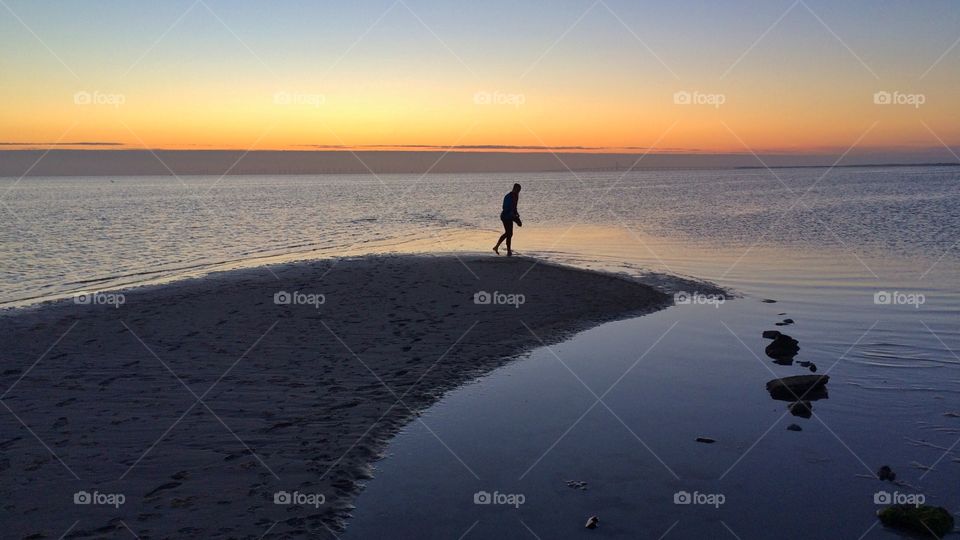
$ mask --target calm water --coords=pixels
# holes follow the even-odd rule
[[[516,248],[526,254],[586,267],[622,272],[659,283],[653,271],[710,279],[742,295],[721,305],[681,305],[648,317],[602,325],[548,349],[543,348],[446,397],[396,438],[362,496],[345,538],[387,537],[402,532],[427,537],[570,537],[582,534],[605,537],[859,538],[895,537],[875,524],[875,492],[921,493],[929,503],[960,510],[960,264],[960,168],[889,168],[684,171],[523,175],[250,177],[124,178],[66,178],[0,179],[6,216],[0,225],[0,302],[8,307],[86,290],[141,283],[278,260],[385,251],[487,251],[495,240],[500,200],[515,180],[524,185],[519,208],[526,226],[517,231]],[[789,414],[786,402],[772,400],[763,385],[771,378],[809,373],[810,361],[830,377],[829,398],[815,401],[812,419]],[[766,357],[761,331],[778,328],[799,340],[801,351],[792,363]],[[472,503],[479,490],[525,496],[520,508]],[[673,504],[677,491],[725,496],[720,507]],[[864,478],[885,463],[896,471],[902,487]],[[885,292],[913,304],[877,303],[875,295]],[[585,531],[582,524],[594,513],[602,518],[599,530]],[[587,481],[587,491],[567,487],[566,480]],[[797,322],[784,328],[773,325],[788,316]],[[694,443],[696,436],[714,437],[715,444]]]

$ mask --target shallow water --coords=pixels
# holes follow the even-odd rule
[[[388,251],[487,251],[496,237],[498,202],[514,180],[524,184],[520,208],[526,226],[517,230],[516,248],[524,254],[585,267],[624,273],[676,292],[677,283],[658,277],[657,271],[711,280],[740,294],[722,304],[683,304],[647,317],[602,325],[548,349],[543,348],[446,397],[398,436],[360,499],[345,538],[388,537],[402,533],[439,538],[509,536],[567,537],[582,533],[587,516],[598,514],[602,523],[592,536],[694,538],[713,536],[809,538],[894,537],[876,523],[875,492],[922,493],[928,503],[960,510],[960,417],[960,300],[957,231],[960,220],[960,171],[955,168],[895,168],[716,171],[648,171],[630,174],[500,175],[345,177],[189,177],[180,182],[156,178],[0,180],[10,218],[0,223],[0,298],[9,307],[89,289],[133,284],[279,260]],[[809,373],[808,361],[830,376],[829,398],[813,402],[813,418],[794,417],[764,389],[771,378]],[[799,339],[801,350],[792,365],[780,365],[764,354],[763,330],[778,329]],[[473,504],[479,490],[525,496],[521,507]],[[721,506],[674,505],[675,492],[724,495]],[[889,464],[906,485],[897,486],[865,477]],[[882,303],[883,292],[914,304]],[[566,480],[587,481],[587,491],[567,487]],[[524,333],[520,308],[509,315]],[[784,328],[773,325],[788,316],[797,322]],[[717,439],[713,445],[694,442],[698,435]]]

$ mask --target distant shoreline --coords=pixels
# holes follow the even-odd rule
[[[751,154],[633,153],[462,151],[312,150],[256,150],[248,152],[237,150],[209,150],[58,149],[0,150],[0,177],[77,176],[111,176],[284,175],[359,174],[432,174],[604,172],[626,172],[632,170],[691,170],[714,169],[727,170],[777,168],[953,166],[960,166],[941,153],[898,159],[888,153],[872,152],[846,156],[838,163],[838,157],[830,154],[772,154],[755,156]]]

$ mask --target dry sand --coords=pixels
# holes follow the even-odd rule
[[[0,500],[4,537],[93,537],[135,534],[143,538],[194,537],[244,538],[306,536],[329,537],[343,525],[357,491],[391,436],[446,391],[498,366],[525,351],[600,322],[654,311],[672,303],[670,297],[645,285],[619,277],[541,263],[524,258],[421,256],[382,256],[307,262],[217,274],[200,279],[124,291],[124,305],[80,305],[68,301],[0,314],[0,404]],[[474,303],[477,291],[525,295],[521,306]],[[324,304],[274,304],[278,291],[324,295]],[[323,504],[274,504],[275,492],[323,495]],[[123,505],[75,504],[74,494],[82,489],[103,502],[118,502],[109,494],[123,494]]]

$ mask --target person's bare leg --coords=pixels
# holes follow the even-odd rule
[[[512,256],[512,252],[511,245],[512,235],[508,235],[510,236],[506,236],[507,254],[507,256]]]
[[[506,237],[505,233],[501,235],[501,236],[494,247],[493,248],[493,249],[499,256],[499,247]]]

